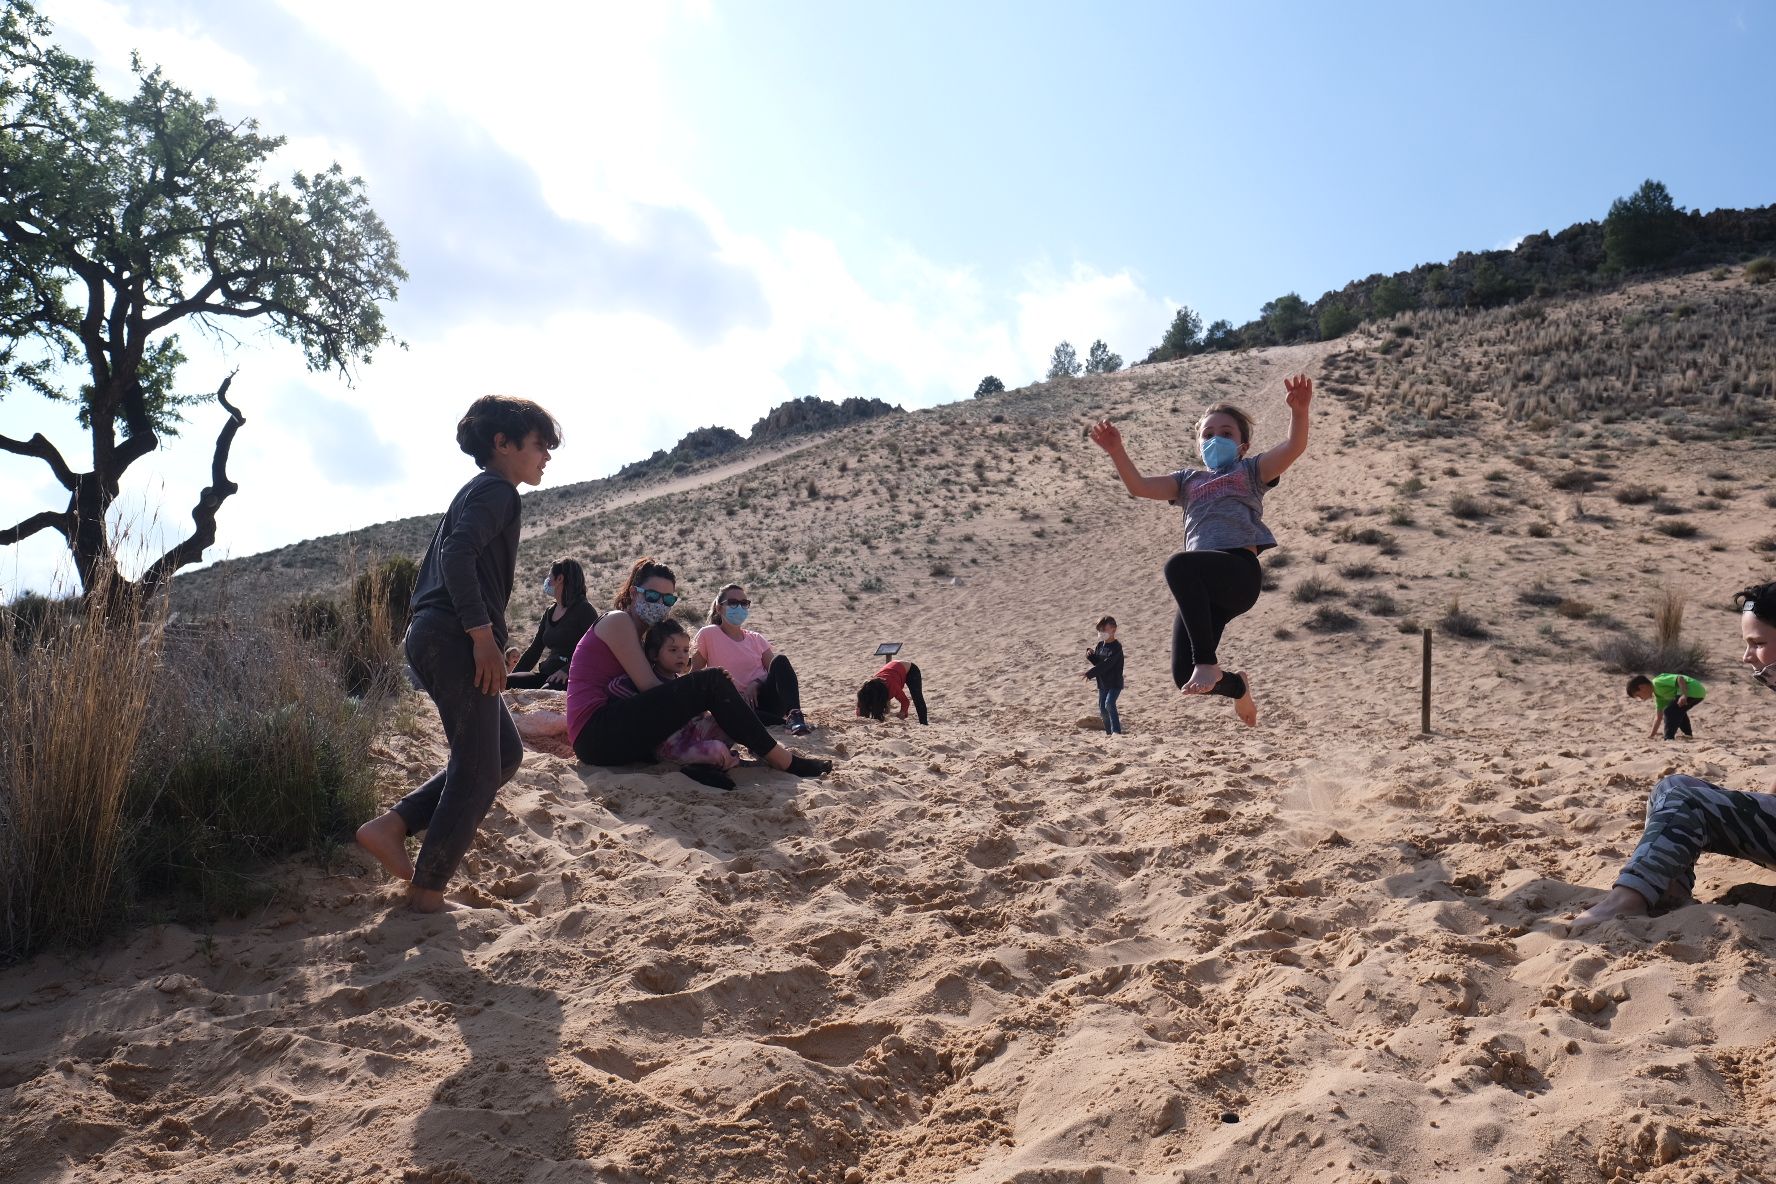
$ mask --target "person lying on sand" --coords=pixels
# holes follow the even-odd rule
[[[586,764],[609,765],[652,762],[657,746],[705,711],[711,713],[724,734],[739,741],[768,766],[802,777],[820,777],[832,769],[831,761],[803,756],[778,743],[743,698],[726,670],[711,667],[666,682],[657,677],[643,650],[642,639],[648,629],[665,619],[679,599],[674,572],[665,565],[647,557],[635,563],[615,598],[615,608],[583,636],[571,660],[567,694],[568,727],[576,756]],[[626,673],[638,690],[632,699],[613,698],[608,690],[612,679]]]
[[[498,790],[517,773],[525,749],[501,696],[507,676],[505,611],[514,581],[522,512],[518,484],[539,485],[553,449],[560,445],[560,427],[549,413],[530,400],[489,395],[475,401],[457,425],[457,442],[482,471],[458,492],[440,523],[420,567],[404,649],[415,676],[437,707],[450,750],[447,767],[356,832],[356,841],[394,877],[409,881],[408,906],[419,912],[437,912],[449,907],[442,893],[467,851]],[[416,862],[407,858],[405,839],[424,831]]]
[[[1573,919],[1568,928],[1571,933],[1616,917],[1641,916],[1661,905],[1673,907],[1692,902],[1696,863],[1701,853],[1723,854],[1776,869],[1776,782],[1764,793],[1728,790],[1692,776],[1674,775],[1659,780],[1649,800],[1643,838],[1605,898]],[[1776,581],[1745,589],[1736,595],[1745,650],[1740,661],[1752,668],[1752,679],[1776,692]]]
[[[1284,381],[1292,420],[1286,441],[1256,456],[1248,456],[1254,423],[1247,413],[1225,402],[1209,407],[1197,425],[1197,443],[1204,469],[1183,468],[1166,475],[1144,476],[1128,456],[1119,429],[1107,419],[1090,428],[1090,439],[1108,454],[1130,495],[1181,505],[1186,546],[1168,561],[1163,572],[1178,609],[1173,628],[1172,671],[1174,682],[1186,696],[1212,694],[1232,699],[1237,716],[1248,726],[1256,726],[1257,712],[1247,675],[1222,672],[1217,649],[1227,623],[1254,608],[1261,589],[1260,553],[1278,544],[1261,519],[1264,494],[1307,449],[1313,383],[1304,373]]]

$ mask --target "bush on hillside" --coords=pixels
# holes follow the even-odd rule
[[[1121,356],[1111,352],[1103,340],[1094,340],[1088,351],[1088,355],[1085,367],[1085,374],[1104,374],[1113,373],[1122,369],[1123,361]]]
[[[1335,302],[1326,305],[1319,316],[1319,334],[1321,340],[1329,340],[1344,336],[1360,323],[1360,318],[1342,303]]]
[[[1046,376],[1046,380],[1075,377],[1079,376],[1083,368],[1077,357],[1076,352],[1069,342],[1063,340],[1055,347]]]
[[[974,397],[978,398],[991,394],[1002,392],[1006,389],[1004,384],[997,376],[989,375],[981,379],[974,392]]]
[[[1300,338],[1308,332],[1312,323],[1307,306],[1300,296],[1294,293],[1289,293],[1265,304],[1261,309],[1260,316],[1270,342],[1274,344],[1288,344]]]

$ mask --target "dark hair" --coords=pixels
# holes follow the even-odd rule
[[[555,563],[550,570],[550,579],[559,577],[562,581],[561,598],[563,604],[570,607],[587,599],[587,586],[583,568],[579,562],[571,559],[565,559]]]
[[[712,603],[708,620],[712,624],[721,624],[723,615],[723,601],[730,591],[744,591],[744,586],[736,583],[731,583],[724,586],[716,595]]]
[[[633,600],[635,588],[653,578],[662,578],[676,585],[676,577],[671,569],[648,556],[636,561],[624,582],[617,591],[613,604],[619,610],[627,609]]]
[[[1644,675],[1635,675],[1628,680],[1626,692],[1629,697],[1633,697],[1641,687],[1652,687],[1652,680]]]
[[[1776,580],[1764,584],[1747,587],[1735,595],[1734,602],[1735,608],[1742,612],[1749,609],[1754,617],[1768,625],[1776,627]]]
[[[456,437],[461,450],[472,457],[477,465],[484,468],[495,451],[496,437],[503,435],[509,444],[520,445],[534,431],[545,446],[552,449],[561,446],[561,433],[559,425],[552,415],[534,401],[510,396],[488,395],[475,400],[458,423]]]
[[[666,641],[675,636],[688,636],[687,630],[680,621],[672,617],[668,617],[648,629],[642,641],[643,652],[650,665],[657,664],[659,653]]]
[[[857,716],[884,722],[890,695],[888,684],[883,679],[872,677],[861,685],[857,697]]]
[[[1095,627],[1101,630],[1107,627],[1114,629],[1117,625],[1115,618],[1109,615],[1105,615],[1099,619]]]
[[[1203,425],[1209,417],[1218,413],[1226,414],[1234,419],[1239,430],[1241,443],[1249,444],[1254,426],[1254,420],[1247,412],[1232,404],[1220,401],[1206,409],[1196,425],[1199,436]]]

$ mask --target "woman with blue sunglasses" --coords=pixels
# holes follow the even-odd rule
[[[568,732],[576,755],[586,764],[607,765],[654,762],[654,750],[667,738],[707,710],[729,737],[743,744],[768,766],[802,777],[818,777],[831,770],[831,762],[804,757],[775,742],[725,670],[712,667],[663,683],[643,652],[642,640],[648,629],[666,618],[678,601],[675,574],[665,565],[646,557],[636,562],[614,600],[614,609],[582,637],[570,662],[567,695]],[[640,692],[631,698],[612,698],[607,691],[613,679],[626,674]]]

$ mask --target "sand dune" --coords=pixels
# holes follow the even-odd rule
[[[745,475],[768,518],[832,577],[754,587],[756,621],[802,670],[819,728],[809,747],[840,762],[822,783],[748,769],[733,794],[711,793],[670,770],[587,771],[547,752],[528,755],[460,877],[467,910],[418,918],[365,862],[291,868],[291,888],[265,915],[217,927],[212,936],[166,925],[86,957],[45,957],[0,976],[1,1173],[9,1180],[909,1181],[964,1184],[1767,1180],[1776,1161],[1776,873],[1705,858],[1697,896],[1709,904],[1562,937],[1547,923],[1609,882],[1637,835],[1650,784],[1680,769],[1748,789],[1776,780],[1770,697],[1728,669],[1736,655],[1736,620],[1719,605],[1772,563],[1750,545],[1770,531],[1768,439],[1694,443],[1685,471],[1730,471],[1733,490],[1696,540],[1669,539],[1605,489],[1581,505],[1548,486],[1549,466],[1514,469],[1504,497],[1487,473],[1524,445],[1509,423],[1484,417],[1457,438],[1378,436],[1353,399],[1320,398],[1310,454],[1271,496],[1270,522],[1293,560],[1229,636],[1229,665],[1250,667],[1264,715],[1247,731],[1222,703],[1179,702],[1168,685],[1161,563],[1177,542],[1176,511],[1129,502],[1081,431],[1096,413],[1127,424],[1133,452],[1149,468],[1182,459],[1192,414],[1211,394],[1235,398],[1259,413],[1262,444],[1283,428],[1281,377],[1351,343],[1199,360],[867,426],[842,478],[805,453]],[[1715,655],[1698,740],[1667,745],[1645,739],[1650,713],[1589,655],[1605,612],[1640,630],[1661,587],[1693,592],[1687,634]],[[876,640],[893,637],[925,668],[934,724],[864,723],[847,716]],[[877,503],[796,500],[794,490],[817,474],[822,491],[885,482],[868,431],[903,433],[896,512],[928,516],[873,543],[837,546],[841,528]],[[1092,620],[1111,611],[1122,622],[1131,687],[1121,702],[1128,735],[1107,738],[1077,725],[1094,712],[1079,677]],[[1438,639],[1434,735],[1418,736],[1418,632],[1458,597],[1489,635]],[[400,792],[443,760],[430,711],[385,739],[389,794]],[[1007,498],[917,484],[941,460],[1015,467]],[[1299,582],[1316,575],[1342,588],[1353,631],[1314,633]],[[1651,429],[1588,455],[1642,481],[1667,463]],[[689,497],[643,510],[668,542],[710,505]],[[1516,594],[1539,581],[1586,602],[1578,616],[1522,604]],[[1446,512],[1455,490],[1494,499],[1484,519]],[[1340,527],[1374,525],[1391,545],[1356,541]],[[859,579],[887,572],[883,593],[859,593]],[[1392,615],[1356,605],[1385,589]]]

